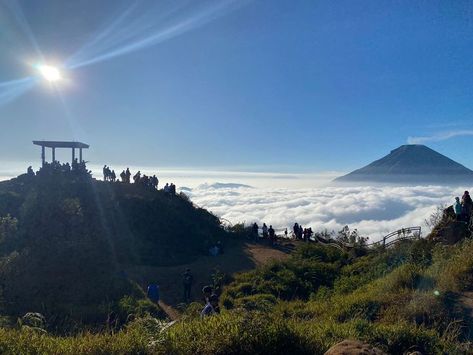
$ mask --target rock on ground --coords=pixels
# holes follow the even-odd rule
[[[383,351],[372,346],[372,345],[355,340],[345,340],[336,344],[329,349],[324,355],[388,355]]]

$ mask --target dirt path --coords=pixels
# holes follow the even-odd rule
[[[179,313],[174,307],[181,303],[183,298],[182,275],[186,268],[190,268],[194,277],[194,281],[191,295],[194,301],[201,301],[201,291],[202,287],[211,283],[211,274],[217,269],[221,272],[227,275],[231,275],[237,272],[246,271],[267,263],[273,260],[285,260],[295,246],[287,241],[283,245],[274,247],[264,244],[258,244],[243,242],[235,242],[235,244],[225,250],[225,253],[216,257],[208,256],[203,256],[188,264],[184,264],[176,266],[162,267],[155,267],[130,265],[124,266],[129,277],[134,280],[145,289],[148,284],[153,282],[158,284],[160,288],[160,306],[168,315],[170,319],[178,319]]]
[[[465,310],[470,311],[467,315],[471,321],[473,318],[473,292],[463,292],[461,297],[458,299]],[[469,324],[470,332],[469,330],[470,336],[470,340],[472,340],[473,342],[473,324]]]

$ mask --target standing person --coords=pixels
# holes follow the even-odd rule
[[[214,294],[212,294],[209,298],[209,300],[205,306],[201,313],[201,317],[202,319],[208,316],[210,316],[214,315],[218,313],[218,296]]]
[[[184,297],[184,302],[187,303],[190,301],[191,297],[191,291],[193,280],[193,276],[190,269],[189,268],[184,272],[183,277]]]
[[[107,181],[108,176],[107,172],[107,168],[108,169],[106,165],[104,165],[103,170],[103,181]]]
[[[266,239],[268,238],[268,228],[264,222],[263,224],[262,230],[263,236],[263,238]]]
[[[459,197],[455,197],[455,203],[453,204],[453,208],[455,213],[456,219],[456,221],[461,221],[462,219],[462,205]]]
[[[275,243],[275,231],[272,226],[271,224],[268,231],[269,234],[269,238],[271,242],[272,245],[276,244]]]
[[[114,170],[111,171],[111,175],[110,178],[111,176],[111,181],[114,182],[115,182],[116,178],[116,174]]]
[[[473,202],[470,196],[468,191],[465,191],[463,196],[462,197],[462,204],[463,208],[462,208],[464,216],[466,222],[469,223],[473,206]]]
[[[299,227],[298,223],[295,223],[293,227],[293,231],[294,237],[297,241],[298,238],[299,232]]]
[[[141,172],[139,170],[133,177],[134,183],[136,184],[140,183],[141,176]]]
[[[286,227],[284,233],[286,240],[288,236],[288,231]]]
[[[120,176],[121,180],[123,183],[126,182],[126,174],[124,169],[121,174],[120,172]]]
[[[148,285],[147,292],[147,297],[154,303],[158,303],[159,301],[159,287],[158,285],[153,283],[153,284]]]
[[[255,222],[252,227],[252,235],[254,240],[257,241],[258,239],[258,232],[259,228],[257,223]]]
[[[130,183],[131,172],[130,171],[128,167],[127,168],[125,173],[126,179],[126,183]]]

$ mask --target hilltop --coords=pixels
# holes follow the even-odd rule
[[[24,175],[0,183],[0,278],[2,291],[0,306],[0,314],[10,317],[14,320],[27,312],[42,312],[50,322],[50,327],[65,330],[70,326],[103,324],[110,314],[118,315],[120,323],[124,321],[129,313],[139,314],[146,311],[159,316],[160,310],[145,299],[142,289],[129,278],[123,265],[159,267],[189,263],[207,252],[209,246],[227,235],[217,217],[203,209],[194,207],[184,194],[176,195],[131,184],[103,182],[92,179],[87,173],[46,171],[35,175]]]
[[[333,181],[340,182],[364,182],[387,183],[416,183],[420,184],[437,183],[442,184],[473,183],[473,171],[424,145],[403,145],[391,151],[388,155],[346,175],[337,178]]]

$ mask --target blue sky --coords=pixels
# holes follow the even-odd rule
[[[44,0],[40,1],[19,1],[5,0],[0,5],[0,143],[2,161],[39,161],[39,150],[30,143],[34,139],[80,140],[92,145],[85,157],[95,164],[226,169],[261,171],[302,172],[337,170],[348,171],[369,163],[408,141],[420,141],[471,168],[473,161],[469,148],[473,137],[473,20],[473,3],[469,1],[292,1],[262,0],[234,2],[228,1],[121,1],[117,0],[83,1]],[[1,84],[9,81],[37,75],[32,65],[41,62],[62,66],[64,79],[54,87],[40,80],[20,96],[21,84]],[[112,30],[106,31],[126,10],[129,14]]]

